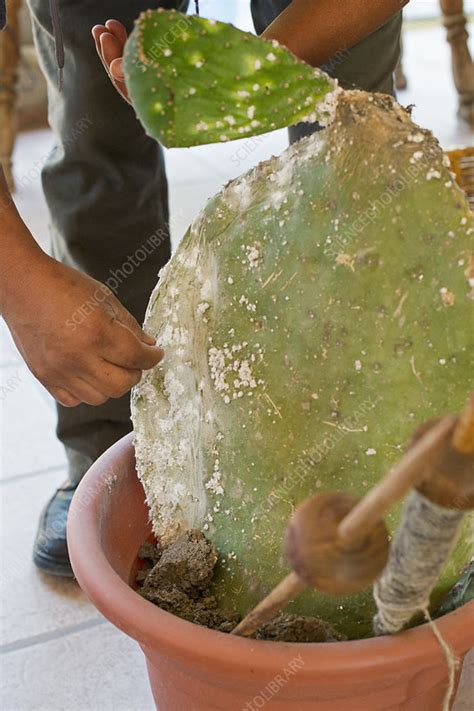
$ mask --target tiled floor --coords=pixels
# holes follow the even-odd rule
[[[1,402],[1,502],[2,508],[1,607],[3,655],[1,664],[2,684],[1,708],[5,711],[151,711],[153,705],[147,683],[142,656],[137,646],[112,627],[93,609],[73,582],[56,581],[38,573],[30,562],[32,542],[39,512],[47,496],[64,479],[65,465],[64,455],[54,436],[55,405],[23,364],[3,322],[0,326],[1,343],[0,372],[2,379]],[[168,152],[167,160],[171,189],[173,241],[175,245],[201,206],[224,182],[248,169],[258,161],[281,151],[286,142],[286,134],[281,131],[251,141]],[[414,116],[422,125],[432,128],[445,147],[474,143],[473,132],[456,120],[454,92],[450,81],[448,55],[441,28],[412,29],[405,34],[405,65],[411,86],[399,97],[403,104],[416,104]],[[15,170],[24,187],[18,192],[17,201],[24,218],[42,245],[47,246],[47,218],[34,165],[47,154],[52,139],[48,131],[21,135],[15,153]],[[471,654],[471,665],[465,667],[464,682],[456,703],[456,711],[472,710],[473,681],[472,672],[474,659]]]

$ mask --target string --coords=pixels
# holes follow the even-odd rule
[[[382,574],[375,584],[373,592],[378,609],[378,613],[374,619],[374,630],[376,634],[396,633],[408,623],[416,612],[428,607],[430,594],[442,569],[454,548],[465,512],[445,508],[432,503],[415,490],[407,500],[401,523],[391,545],[388,562]]]
[[[448,685],[443,703],[442,711],[450,711],[451,700],[455,690],[456,672],[459,665],[459,660],[455,655],[453,651],[441,634],[438,627],[431,617],[431,616],[427,608],[423,608],[422,612],[423,612],[440,646],[446,660],[448,668]]]

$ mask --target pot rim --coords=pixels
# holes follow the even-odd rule
[[[248,670],[251,661],[252,669],[265,673],[285,666],[290,660],[299,655],[305,658],[305,667],[298,672],[302,676],[340,676],[345,663],[350,661],[351,673],[373,677],[386,675],[388,667],[410,666],[416,662],[418,668],[445,661],[440,645],[428,623],[395,635],[333,643],[290,643],[248,639],[209,629],[181,619],[159,608],[140,596],[117,574],[108,561],[101,545],[100,524],[103,496],[109,496],[110,474],[125,476],[136,471],[132,432],[116,443],[93,464],[79,485],[72,502],[68,522],[68,546],[74,572],[80,586],[99,611],[121,630],[148,648],[157,647],[157,641],[167,654],[196,659],[205,664],[215,662],[232,665],[233,669]],[[474,614],[474,600],[436,620],[439,631],[455,652],[465,653],[474,643],[474,630],[471,625]]]

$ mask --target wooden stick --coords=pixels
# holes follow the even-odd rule
[[[468,402],[458,421],[453,434],[452,443],[455,449],[460,453],[468,455],[474,453],[474,392],[470,397]]]
[[[436,461],[454,427],[457,418],[450,416],[446,416],[427,432],[405,455],[398,465],[393,468],[349,513],[339,525],[338,532],[341,539],[352,543],[365,537],[375,524],[380,521],[393,504],[401,499],[414,487],[421,483],[431,463]]]
[[[283,606],[292,600],[307,587],[295,572],[291,572],[265,598],[232,630],[231,635],[249,636],[253,633],[266,622],[272,619]]]

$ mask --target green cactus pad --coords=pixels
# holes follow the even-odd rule
[[[146,326],[165,350],[164,361],[146,374],[134,391],[132,403],[138,471],[145,488],[156,533],[166,541],[185,528],[201,528],[215,544],[221,558],[215,593],[224,605],[245,614],[289,572],[282,551],[283,531],[295,507],[313,493],[337,490],[363,495],[398,461],[415,428],[429,418],[461,411],[471,387],[474,370],[473,219],[464,195],[454,182],[438,143],[428,131],[418,128],[392,97],[347,91],[339,100],[336,119],[329,128],[301,141],[229,185],[205,206],[162,275],[148,307]],[[354,639],[369,634],[374,605],[371,592],[340,599],[306,590],[288,609],[293,612],[320,616]],[[433,603],[451,586],[471,556],[471,531],[466,527],[434,593]],[[398,508],[386,520],[393,532],[399,520]]]
[[[142,12],[125,48],[125,77],[130,96],[138,116],[148,133],[167,147],[188,146],[225,141],[256,135],[302,121],[327,121],[334,112],[336,83],[320,70],[310,67],[276,42],[267,42],[225,23],[161,9]]]
[[[442,600],[439,606],[434,612],[433,617],[437,618],[452,611],[473,600],[474,600],[474,560],[468,566],[454,586]]]

